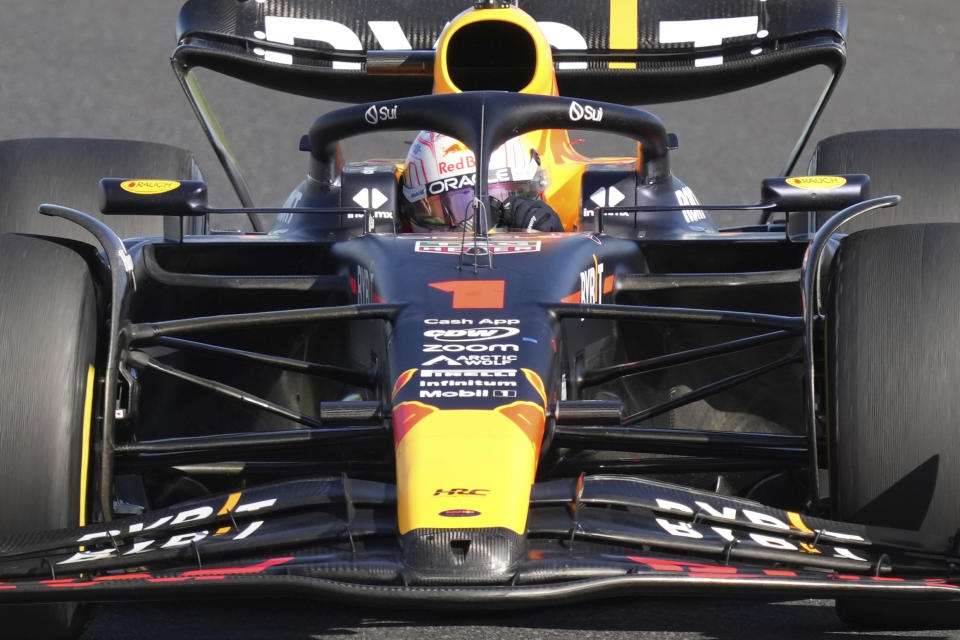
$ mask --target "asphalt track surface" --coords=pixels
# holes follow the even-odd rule
[[[132,2],[128,0],[0,0],[0,138],[82,136],[152,140],[193,149],[205,171],[213,203],[225,206],[236,202],[168,66],[179,0]],[[550,610],[464,615],[459,612],[419,613],[324,606],[311,602],[226,602],[128,605],[105,605],[97,609],[84,640],[131,638],[270,638],[275,640],[342,637],[375,638],[574,638],[588,640],[643,637],[669,639],[898,637],[959,638],[957,631],[856,632],[841,625],[829,600],[770,603],[715,600],[654,599],[637,602],[620,601]],[[960,127],[960,0],[847,0],[850,18],[849,64],[843,81],[816,132],[814,139],[845,131],[877,128]],[[826,76],[815,70],[748,91],[697,102],[650,107],[680,136],[681,146],[674,158],[674,170],[707,202],[756,200],[760,178],[778,172]],[[304,173],[305,159],[295,146],[315,116],[333,105],[278,94],[206,74],[207,89],[250,179],[257,204],[279,204]],[[347,157],[403,155],[409,135],[397,134],[386,140],[360,139],[346,146]],[[617,153],[623,142],[588,140],[587,152]]]

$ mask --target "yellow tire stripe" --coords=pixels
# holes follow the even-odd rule
[[[95,367],[91,364],[88,368],[84,403],[82,428],[79,502],[79,526],[86,526],[86,513],[90,452],[91,425],[92,421],[95,380]]]
[[[611,49],[636,50],[638,43],[638,0],[610,0],[610,22],[609,37]],[[612,69],[636,69],[636,63],[622,62],[611,62],[608,66]]]

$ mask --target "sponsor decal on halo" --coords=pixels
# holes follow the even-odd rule
[[[594,107],[590,105],[582,105],[576,101],[572,101],[569,107],[568,112],[569,119],[574,122],[584,120],[601,122],[603,117],[603,107]]]
[[[397,119],[397,105],[391,106],[393,107],[372,105],[364,112],[364,118],[368,124],[375,125],[382,121]]]
[[[120,186],[123,190],[138,195],[155,195],[165,193],[173,190],[179,187],[181,182],[172,180],[160,180],[138,179],[123,181]]]
[[[847,183],[846,179],[840,176],[800,176],[786,179],[787,184],[798,188],[810,190],[828,190],[843,186]]]

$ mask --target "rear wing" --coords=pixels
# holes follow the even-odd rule
[[[631,104],[649,103],[705,97],[757,85],[808,67],[826,65],[838,74],[845,62],[846,13],[839,0],[519,0],[519,6],[536,19],[553,49],[559,94]],[[266,87],[290,93],[345,102],[363,102],[431,93],[433,48],[446,23],[473,4],[468,0],[425,0],[417,3],[398,0],[188,0],[181,10],[178,23],[178,44],[172,59],[183,70],[199,66]],[[501,4],[503,0],[483,0],[477,4]]]
[[[172,54],[173,67],[243,206],[254,206],[246,182],[192,71],[198,66],[265,87],[299,95],[345,102],[370,102],[432,93],[435,47],[446,25],[466,9],[508,6],[514,3],[533,17],[551,48],[558,94],[622,104],[650,103],[705,97],[757,85],[812,66],[825,65],[833,72],[781,174],[789,176],[845,65],[846,12],[838,0],[473,0],[426,0],[417,3],[400,0],[187,0],[178,17],[178,45]],[[497,74],[503,60],[499,32],[490,32],[463,51],[456,62]],[[436,61],[439,69],[450,69],[449,59]]]

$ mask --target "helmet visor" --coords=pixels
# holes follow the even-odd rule
[[[424,198],[412,204],[410,208],[412,221],[421,227],[463,229],[465,224],[474,214],[474,200],[475,196],[473,187],[465,187]],[[491,183],[488,187],[488,195],[493,198],[502,202],[513,195],[533,199],[539,196],[541,188],[540,180]]]
[[[414,223],[422,227],[439,228],[460,228],[463,223],[473,216],[473,206],[474,194],[471,186],[430,196],[411,204],[411,217]]]
[[[528,180],[526,181],[519,181],[492,183],[488,185],[488,195],[502,202],[511,196],[515,196],[532,199],[538,198],[541,191],[541,184],[539,180]]]

